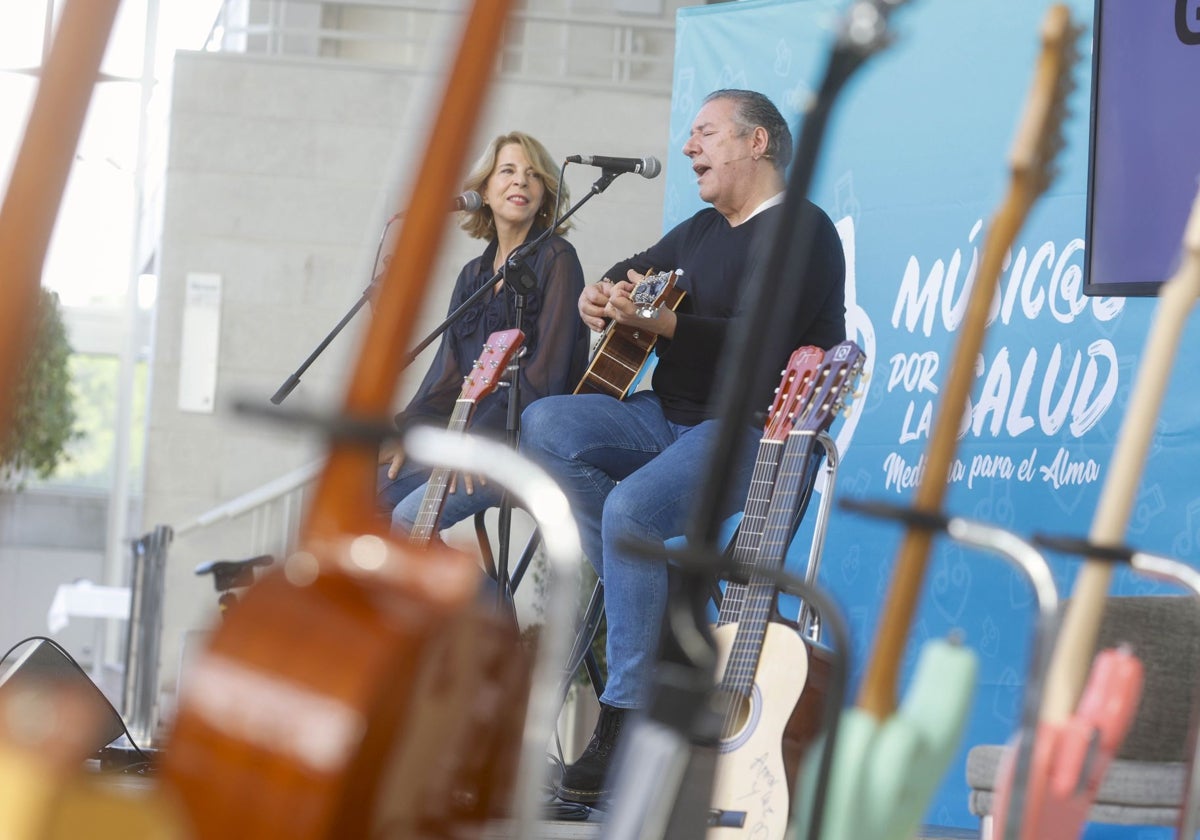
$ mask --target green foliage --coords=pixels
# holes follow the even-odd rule
[[[74,353],[71,358],[70,368],[78,434],[67,447],[65,457],[50,480],[55,484],[104,490],[111,486],[116,467],[114,463],[115,445],[119,423],[118,412],[121,360],[115,355]],[[144,417],[148,368],[146,362],[137,362],[134,369],[129,450],[129,478],[133,487],[140,487],[144,431]]]
[[[72,396],[69,363],[71,352],[56,293],[42,288],[37,316],[38,320],[34,344],[17,390],[15,410],[11,425],[0,431],[0,484],[20,487],[26,477],[32,474],[44,478],[50,475],[63,457],[65,447],[78,435],[75,429],[76,415]]]

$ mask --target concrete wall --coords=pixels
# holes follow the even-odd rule
[[[320,455],[323,443],[311,432],[271,425],[235,414],[233,400],[244,396],[263,404],[358,299],[370,280],[371,265],[384,222],[403,202],[406,186],[419,165],[430,115],[419,107],[434,80],[379,67],[201,53],[177,57],[168,155],[143,525],[179,525]],[[564,87],[552,83],[506,82],[494,89],[473,149],[503,130],[532,131],[559,159],[573,153],[660,156],[680,153],[666,148],[668,96]],[[216,604],[210,583],[194,576],[193,567],[204,560],[252,555],[250,524],[238,522],[181,536],[172,547],[167,578],[162,684],[171,690],[185,632],[209,626]],[[662,182],[625,174],[577,214],[578,229],[571,235],[591,281],[608,265],[653,241],[661,229]],[[191,272],[217,273],[223,280],[215,410],[210,414],[179,411],[180,338],[186,276]],[[285,406],[336,410],[367,316],[364,310],[312,367]],[[451,229],[423,309],[420,336],[441,320],[457,268],[482,245]],[[569,166],[566,180],[576,198],[585,194],[600,171]],[[428,364],[425,356],[402,379],[401,403]]]

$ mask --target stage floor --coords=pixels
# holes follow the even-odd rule
[[[597,813],[591,821],[545,821],[537,823],[535,833],[531,836],[518,838],[515,825],[512,821],[494,821],[487,826],[482,836],[482,840],[598,840],[602,832],[603,824]],[[917,834],[916,840],[978,840],[980,835],[977,830],[923,826]]]

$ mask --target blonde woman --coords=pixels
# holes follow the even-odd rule
[[[461,226],[468,234],[487,243],[481,255],[464,265],[457,278],[447,311],[453,312],[484,284],[490,282],[514,250],[542,234],[569,205],[568,189],[558,181],[558,166],[543,145],[529,134],[515,131],[493,138],[463,186],[481,195],[482,207],[462,213]],[[521,327],[525,336],[519,391],[521,409],[538,398],[572,391],[586,367],[588,336],[575,307],[584,286],[583,270],[573,246],[563,237],[570,223],[562,225],[524,261],[536,283],[526,294]],[[436,355],[415,396],[397,418],[398,427],[417,421],[445,427],[466,376],[491,332],[516,327],[516,294],[500,281],[445,331]],[[394,531],[408,533],[417,518],[430,470],[407,462],[396,445],[381,448],[377,488],[379,507],[390,515]],[[499,503],[499,491],[463,475],[451,485],[438,527],[443,528]],[[504,438],[510,389],[500,387],[480,400],[469,428],[472,433]]]

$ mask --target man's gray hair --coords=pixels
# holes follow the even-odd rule
[[[782,172],[790,162],[794,152],[792,136],[787,123],[771,100],[756,91],[737,89],[719,89],[705,96],[704,103],[725,99],[735,102],[734,119],[746,134],[761,126],[768,133],[768,143],[765,156],[772,160],[777,170]]]

